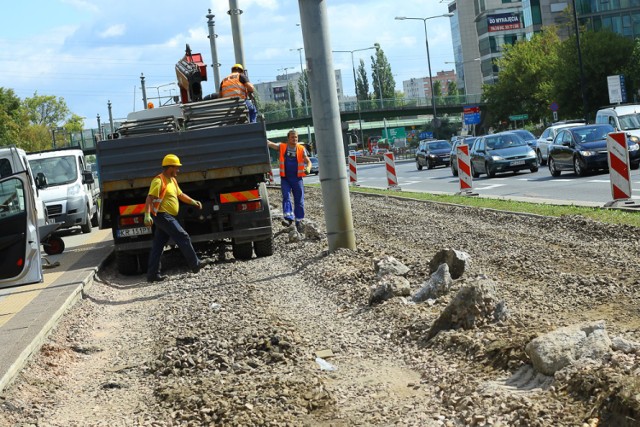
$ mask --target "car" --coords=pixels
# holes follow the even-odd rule
[[[415,158],[417,170],[422,170],[425,165],[428,170],[440,165],[448,167],[450,163],[451,144],[446,140],[424,140],[419,143]]]
[[[316,157],[309,157],[310,160],[312,165],[309,173],[310,174],[318,175],[319,173],[319,165],[318,158]]]
[[[584,176],[592,171],[601,170],[608,170],[608,154],[606,137],[609,133],[615,132],[615,128],[608,124],[595,124],[563,129],[557,135],[549,149],[548,166],[550,173],[554,178],[560,176],[562,171],[572,171],[579,176]],[[638,169],[640,165],[640,144],[629,144],[629,157],[632,169]]]
[[[532,172],[538,172],[538,163],[535,151],[521,138],[517,134],[510,132],[502,132],[500,133],[487,135],[476,139],[473,146],[470,151],[471,174],[475,178],[479,177],[481,173],[486,173],[488,177],[495,177],[496,173],[510,171],[515,173],[521,170],[528,169]]]
[[[587,124],[582,120],[570,120],[566,121],[556,122],[546,128],[537,140],[536,148],[536,152],[538,159],[538,163],[541,165],[545,165],[547,161],[549,147],[553,141],[559,130],[566,128],[585,125]]]
[[[372,154],[375,155],[382,155],[389,152],[389,150],[385,148],[375,148]]]
[[[523,139],[530,146],[535,150],[537,146],[537,138],[529,131],[525,129],[517,129],[509,131],[515,133]]]
[[[450,154],[450,165],[451,171],[453,176],[458,176],[457,153],[457,147],[463,143],[471,147],[475,140],[479,137],[473,136],[468,136],[461,139],[456,139],[452,146]]]

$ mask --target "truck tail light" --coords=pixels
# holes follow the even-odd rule
[[[259,201],[254,201],[242,203],[236,203],[235,208],[236,212],[258,211],[262,209],[262,206],[261,201],[257,200]]]

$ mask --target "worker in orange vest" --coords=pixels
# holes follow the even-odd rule
[[[167,277],[160,274],[160,262],[164,247],[171,238],[178,246],[186,259],[188,265],[192,272],[196,273],[205,265],[211,264],[211,259],[200,260],[197,255],[192,245],[190,237],[180,224],[176,217],[179,211],[179,201],[195,206],[202,210],[202,202],[193,199],[181,191],[176,179],[181,164],[179,158],[173,154],[167,154],[162,161],[163,172],[152,180],[148,195],[146,199],[144,221],[145,226],[150,227],[155,224],[154,237],[147,270],[147,282],[163,281]]]
[[[245,100],[249,114],[249,121],[254,124],[257,120],[257,110],[252,100],[253,94],[255,90],[254,86],[250,82],[244,71],[244,67],[240,64],[235,64],[231,70],[231,74],[223,79],[220,85],[219,98],[227,98],[238,97]]]
[[[311,166],[311,162],[305,149],[302,145],[298,143],[298,132],[292,129],[287,133],[288,143],[275,143],[267,140],[269,148],[279,151],[279,165],[281,181],[282,202],[283,212],[283,225],[290,226],[295,221],[296,229],[300,232],[304,231],[300,220],[304,219],[304,193],[303,178],[310,170]],[[293,193],[293,205],[291,202],[291,193]]]

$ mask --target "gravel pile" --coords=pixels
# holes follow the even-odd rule
[[[246,425],[292,426],[309,425],[520,426],[640,426],[640,355],[633,343],[640,343],[640,229],[606,225],[578,217],[550,218],[355,194],[351,196],[358,249],[327,252],[326,238],[315,239],[314,229],[325,233],[321,191],[307,189],[307,235],[298,240],[275,220],[275,256],[237,263],[231,256],[194,274],[187,272],[178,251],[167,252],[163,261],[170,281],[148,284],[140,277],[121,277],[112,266],[68,314],[37,356],[0,398],[0,425],[18,426],[131,425],[157,426]],[[534,371],[524,348],[532,339],[559,328],[603,319],[609,336],[630,344],[627,352],[612,350],[603,359],[573,362],[550,377]],[[452,279],[445,267],[432,279],[432,258],[446,248],[470,255],[462,276]],[[375,263],[391,257],[409,270],[397,277],[381,276]],[[412,299],[425,285],[443,276],[446,284],[427,298]],[[385,283],[398,292],[372,299],[372,293]],[[460,312],[458,302],[471,294],[477,301]],[[278,190],[271,190],[272,205],[280,203]],[[477,290],[490,289],[490,297]]]

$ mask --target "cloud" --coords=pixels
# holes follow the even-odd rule
[[[109,38],[116,37],[124,35],[126,28],[127,27],[123,24],[118,24],[110,26],[107,30],[106,30],[100,33],[99,32],[99,37],[104,38]]]

